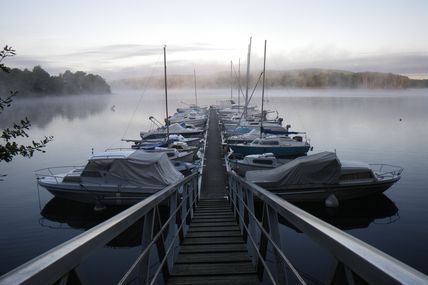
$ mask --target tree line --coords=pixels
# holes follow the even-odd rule
[[[9,72],[4,72],[0,73],[0,94],[7,94],[11,90],[19,90],[20,96],[39,95],[50,95],[73,94],[102,94],[111,92],[110,87],[100,75],[88,74],[82,71],[72,72],[68,70],[57,76],[52,76],[40,66],[35,66],[31,71],[27,69],[22,70],[17,68],[10,69]]]
[[[394,89],[417,88],[428,88],[428,80],[421,80],[411,79],[406,76],[391,73],[369,72],[354,72],[337,70],[315,69],[304,69],[287,71],[281,70],[268,70],[266,73],[266,86],[269,88],[345,88],[352,89],[356,88],[375,89]],[[148,87],[155,88],[163,88],[163,76],[153,78],[149,81],[145,78],[132,78],[113,81],[110,83],[115,87],[137,89]],[[230,88],[231,81],[229,73],[224,72],[215,74],[198,76],[198,88]],[[193,74],[184,75],[175,75],[173,74],[168,76],[168,87],[173,88],[192,88],[194,83]],[[254,86],[258,79],[260,74],[252,73],[250,86]],[[242,89],[245,85],[245,75],[241,74],[240,83]],[[233,80],[234,87],[238,88],[238,81],[236,77]]]

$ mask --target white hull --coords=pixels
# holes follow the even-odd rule
[[[258,183],[258,185],[288,201],[297,202],[323,202],[332,194],[334,194],[338,200],[347,200],[380,194],[390,188],[393,184],[399,180],[399,178],[390,179],[381,181],[353,182],[355,183],[346,182],[330,185],[294,185],[287,187],[277,188],[273,185]]]
[[[49,183],[39,180],[39,184],[46,189],[56,197],[75,201],[85,203],[92,204],[101,203],[105,205],[132,205],[148,197],[154,193],[162,189],[147,189],[135,187],[125,187],[121,188],[117,185],[97,185],[66,183]]]

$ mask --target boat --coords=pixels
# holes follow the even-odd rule
[[[176,183],[183,178],[183,174],[176,170],[165,153],[151,153],[141,150],[123,150],[119,151],[109,151],[96,154],[90,157],[86,166],[72,168],[67,172],[58,174],[54,174],[56,170],[65,168],[47,168],[36,171],[37,181],[39,185],[45,188],[56,197],[92,204],[119,205],[129,205],[134,204],[163,189],[169,185]]]
[[[177,113],[170,117],[169,120],[170,123],[180,123],[184,122],[186,124],[192,125],[196,127],[203,127],[206,125],[207,119],[207,115],[203,114],[200,114],[196,112],[191,111],[188,113]]]
[[[175,123],[170,125],[168,126],[170,127],[163,126],[153,130],[151,130],[147,132],[140,132],[140,135],[143,140],[164,138],[170,134],[178,135],[182,135],[184,137],[195,137],[200,138],[202,137],[205,130],[202,128],[197,128],[187,125],[183,123]]]
[[[201,142],[201,138],[184,138],[183,136],[179,135],[169,135],[169,138],[167,142],[165,138],[166,137],[155,139],[144,139],[146,140],[138,139],[122,139],[122,141],[128,142],[132,142],[133,144],[131,147],[136,149],[149,146],[158,146],[165,147],[169,145],[174,142],[183,142],[190,146],[200,146]]]
[[[248,144],[228,144],[229,148],[233,150],[235,153],[239,153],[243,155],[257,154],[268,153],[273,153],[277,157],[296,157],[301,155],[305,155],[310,149],[310,145],[307,141],[303,141],[302,136],[296,136],[292,138],[287,136],[270,136],[263,138],[258,138],[254,140]]]
[[[174,160],[186,162],[193,162],[196,154],[197,152],[197,148],[196,151],[193,147],[191,151],[180,151],[175,148],[156,147],[152,148],[151,147],[149,148],[141,148],[145,151],[151,153],[165,153],[170,160]]]
[[[191,163],[182,161],[174,160],[171,162],[177,170],[185,176],[188,176],[198,171],[198,165]]]
[[[323,152],[312,155],[297,158],[283,165],[273,169],[267,170],[261,170],[247,171],[244,178],[290,201],[301,202],[314,202],[327,201],[332,194],[339,201],[363,197],[382,193],[388,189],[395,183],[400,180],[403,167],[384,164],[369,164],[360,162],[346,161],[340,161],[334,152]]]
[[[193,154],[193,158],[196,158],[198,152],[200,147],[198,146],[190,146],[185,143],[186,142],[182,142],[176,141],[178,142],[174,142],[169,145],[169,148],[175,149],[179,152],[192,152]]]
[[[248,155],[244,157],[241,155],[237,155],[232,152],[226,157],[226,162],[229,164],[230,168],[236,172],[239,176],[245,176],[246,171],[259,170],[263,170],[272,169],[280,166],[292,160],[289,159],[277,159],[272,153],[268,153]]]

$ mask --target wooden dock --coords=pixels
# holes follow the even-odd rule
[[[196,209],[187,234],[181,246],[180,252],[167,284],[260,284],[255,269],[248,255],[246,246],[238,224],[233,214],[231,206],[226,197],[226,174],[221,148],[220,132],[216,112],[211,109],[208,129],[207,146],[205,153],[205,164],[202,181],[201,200]]]

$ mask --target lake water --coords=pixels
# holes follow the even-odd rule
[[[381,197],[342,204],[334,211],[321,206],[303,205],[308,211],[419,270],[428,274],[428,225],[428,99],[428,90],[405,90],[399,91],[377,90],[361,91],[355,90],[267,90],[266,108],[277,110],[285,119],[285,124],[291,124],[294,131],[306,131],[313,147],[313,152],[336,151],[340,159],[399,165],[405,169],[401,180]],[[38,153],[31,159],[17,157],[10,163],[0,163],[0,174],[7,174],[0,183],[0,275],[80,233],[116,213],[119,209],[111,209],[102,213],[93,213],[92,207],[54,199],[46,190],[37,188],[34,170],[53,166],[83,165],[92,151],[102,151],[107,148],[128,146],[121,138],[139,138],[139,130],[147,130],[151,124],[147,117],[152,115],[159,119],[164,117],[164,99],[162,90],[117,91],[110,95],[73,96],[15,100],[11,109],[0,115],[0,128],[27,115],[32,122],[31,138],[41,138],[46,135],[54,135],[54,141],[49,144],[44,154]],[[116,282],[139,253],[140,234],[137,226],[88,257],[80,268],[84,278],[91,283],[110,284]],[[291,260],[304,275],[315,284],[325,282],[332,258],[314,243],[285,223],[281,229],[285,236],[284,245]],[[169,90],[170,112],[185,105],[181,102],[193,103],[194,96],[192,90]],[[200,90],[198,100],[201,105],[208,105],[230,96],[230,90]],[[260,105],[260,95],[256,94],[254,104]]]

